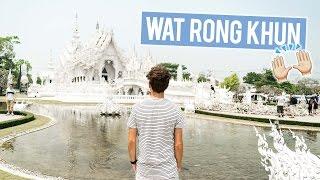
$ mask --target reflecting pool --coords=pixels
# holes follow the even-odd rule
[[[126,116],[118,117],[101,117],[96,111],[94,106],[52,105],[35,105],[30,107],[31,111],[51,116],[57,120],[57,124],[47,129],[13,139],[11,147],[1,151],[1,157],[10,163],[30,170],[42,172],[44,174],[63,177],[69,179],[133,179],[134,175],[130,168],[127,151],[127,141]],[[260,164],[260,156],[257,150],[257,138],[254,130],[251,126],[247,126],[202,119],[187,118],[187,126],[184,132],[184,158],[183,163],[184,169],[181,175],[181,179],[267,179],[267,174]],[[314,154],[320,155],[320,142],[317,137],[319,133],[314,133],[301,131],[296,133],[305,137],[308,146]],[[283,132],[288,145],[292,146],[294,142],[289,132]],[[268,133],[269,129],[258,128],[259,132]]]

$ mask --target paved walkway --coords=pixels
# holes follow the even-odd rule
[[[22,115],[17,115],[11,116],[13,115],[0,114],[0,122],[3,121],[11,120],[16,119],[23,117]]]

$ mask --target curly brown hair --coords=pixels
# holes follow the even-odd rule
[[[155,65],[157,66],[152,67],[150,71],[149,72],[146,77],[148,78],[150,86],[151,86],[152,90],[158,93],[164,92],[167,88],[168,87],[171,76],[168,70],[164,67],[160,65]]]

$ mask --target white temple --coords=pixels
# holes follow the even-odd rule
[[[84,42],[80,41],[79,28],[76,14],[76,19],[73,31],[73,35],[69,44],[67,45],[55,66],[53,66],[53,60],[51,57],[48,66],[48,72],[41,77],[45,79],[45,83],[41,85],[36,84],[35,81],[28,91],[29,97],[38,97],[64,101],[97,102],[101,102],[106,98],[110,98],[110,95],[116,101],[133,102],[144,97],[149,89],[148,83],[146,77],[147,73],[155,63],[153,58],[150,53],[144,56],[138,56],[134,47],[131,55],[125,54],[117,45],[113,30],[102,29],[97,22],[94,35],[88,41]],[[192,81],[182,81],[182,75],[179,74],[179,81],[170,80],[170,85],[167,91],[167,97],[173,98],[177,102],[182,102],[186,99],[193,100],[195,94],[195,90]]]

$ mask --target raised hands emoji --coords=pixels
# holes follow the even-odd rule
[[[298,51],[296,54],[297,59],[298,63],[298,65],[295,65],[292,67],[300,71],[303,76],[305,75],[309,75],[311,72],[312,67],[312,63],[308,52],[302,51]]]
[[[285,67],[284,61],[282,56],[277,56],[272,62],[272,66],[274,75],[276,79],[280,82],[286,81],[287,79],[288,73],[292,68],[291,66],[287,67]]]

